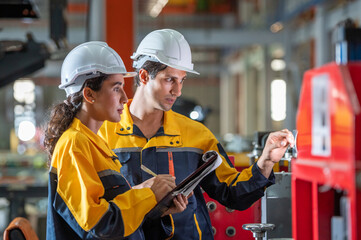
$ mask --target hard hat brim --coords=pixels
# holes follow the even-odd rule
[[[135,77],[137,74],[137,72],[128,72],[126,73],[121,73],[125,79],[126,78]]]
[[[175,69],[181,70],[184,71],[198,75],[200,75],[200,73],[194,70],[187,68],[175,65],[163,63],[164,64]]]
[[[130,58],[135,62],[140,62],[140,63],[138,67],[136,67],[133,62],[133,67],[138,68],[142,68],[145,62],[150,61],[159,62],[175,69],[176,69],[192,73],[198,75],[200,75],[200,73],[192,69],[185,67],[180,66],[175,64],[168,63],[165,61],[159,58],[160,57],[153,54],[143,54],[133,53],[133,54]],[[143,55],[144,56],[150,56],[148,57],[152,59],[139,60],[138,57]]]
[[[116,73],[118,72],[113,73],[109,73],[103,72],[105,73],[101,72],[104,74],[112,75],[115,74],[120,74],[125,78],[129,78],[134,77],[138,74],[135,72],[122,72]],[[72,85],[74,85],[74,82],[67,82],[69,83],[59,85],[59,89],[64,89],[69,86]],[[83,75],[87,74],[85,73],[81,74],[77,75],[79,76],[74,76],[74,78],[76,78],[82,75]],[[97,76],[95,76],[90,76],[85,79],[89,79],[95,77]]]

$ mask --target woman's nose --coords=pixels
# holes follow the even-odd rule
[[[120,102],[123,104],[127,103],[128,99],[126,92],[125,92],[123,88],[122,93],[120,98]]]

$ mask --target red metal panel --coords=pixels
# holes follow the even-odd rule
[[[205,193],[203,194],[208,207],[209,203],[210,204],[214,204],[211,211],[209,206],[208,208],[211,221],[213,228],[215,232],[214,239],[217,240],[236,239],[249,240],[255,240],[251,232],[242,228],[242,224],[255,223],[261,223],[261,200],[259,200],[246,210],[242,211],[233,210],[229,209],[222,205],[218,202],[212,199]],[[235,231],[234,236],[228,236],[226,233],[228,227],[234,227]],[[233,165],[235,165],[235,156],[228,156]],[[242,171],[246,166],[242,167],[236,167],[237,171]]]
[[[216,207],[213,211],[209,211],[210,216],[211,220],[212,226],[215,231],[214,240],[224,240],[228,239],[230,240],[235,239],[250,240],[254,240],[251,232],[243,229],[242,226],[243,224],[252,223],[261,223],[261,216],[260,212],[261,204],[261,200],[259,200],[249,208],[243,211],[232,210],[227,208],[216,201],[212,199],[205,193],[204,194],[205,199],[208,205],[211,201]],[[232,227],[236,230],[234,236],[228,236],[226,233],[228,227]]]
[[[293,238],[298,239],[312,239],[313,232],[312,229],[312,211],[308,211],[308,209],[312,209],[312,194],[303,194],[306,193],[311,193],[312,185],[310,182],[306,181],[296,178],[292,174],[292,189],[291,187],[292,195],[292,220]]]
[[[355,226],[354,226],[357,230],[357,236],[359,240],[361,237],[361,226],[360,228],[361,222],[361,191],[360,189],[358,189],[356,195],[357,193],[356,200],[356,206],[355,206],[357,214],[356,219]]]
[[[313,240],[319,240],[319,228],[318,209],[318,203],[317,184],[318,183],[312,182],[311,194],[312,202],[312,226]]]
[[[361,63],[351,63],[347,65],[351,78],[355,92],[357,97],[358,103],[361,103]],[[358,112],[355,117],[355,146],[361,146],[361,116],[360,112]],[[361,171],[361,147],[356,147],[355,150],[356,168]],[[361,109],[355,109],[357,110],[355,111],[359,110]]]
[[[361,172],[361,116],[360,109],[357,109],[357,105],[356,107],[355,124],[355,167],[358,172]],[[353,211],[355,212],[355,216],[356,220],[353,223],[353,228],[357,229],[357,239],[361,239],[361,189],[357,187],[353,189],[352,193],[355,197],[352,198],[354,202],[351,206]],[[355,62],[347,65],[349,70],[354,89],[356,94],[358,103],[361,103],[361,62]]]
[[[307,71],[304,76],[297,118],[298,142],[298,159],[292,162],[292,172],[293,235],[296,240],[311,239],[331,239],[331,218],[340,207],[339,202],[334,200],[337,196],[334,190],[342,191],[348,200],[349,210],[347,215],[349,239],[356,240],[361,240],[360,231],[357,227],[360,222],[360,210],[356,208],[360,201],[360,194],[355,181],[356,171],[360,169],[360,148],[361,126],[358,101],[361,95],[361,63],[356,63],[345,65],[339,65],[331,63],[319,68]],[[326,131],[321,132],[321,137],[316,134],[317,129],[314,124],[321,119],[321,129]],[[323,110],[324,103],[315,101],[322,95],[322,91],[326,91],[325,100],[326,106]],[[310,207],[309,199],[304,199],[303,195],[311,195],[312,203]],[[309,215],[308,211],[312,213],[312,222]],[[317,88],[323,90],[318,92]],[[322,114],[317,110],[321,109]]]
[[[322,240],[325,239],[331,239],[331,218],[334,214],[334,209],[335,201],[334,194],[335,194],[333,189],[319,191],[319,185],[315,185],[315,189],[316,193],[318,192],[320,193],[316,195],[317,197],[318,210],[317,212],[316,219],[314,219],[318,221],[318,239]]]

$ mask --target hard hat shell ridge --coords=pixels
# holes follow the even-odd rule
[[[162,29],[160,30],[156,30],[150,33],[142,40],[137,49],[135,53],[130,58],[134,60],[133,67],[137,68],[141,68],[144,63],[148,60],[153,61],[157,61],[176,69],[182,70],[193,73],[200,74],[193,69],[192,56],[190,46],[182,34],[175,30],[171,29]],[[152,58],[143,58],[143,56],[148,56]]]

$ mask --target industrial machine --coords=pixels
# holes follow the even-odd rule
[[[261,239],[259,240],[276,238],[288,239],[292,237],[291,212],[291,173],[287,172],[289,168],[289,161],[297,155],[296,148],[289,148],[283,157],[281,163],[275,167],[275,184],[267,188],[263,197],[246,210],[242,211],[237,211],[226,207],[211,198],[205,193],[204,194],[211,220],[215,240],[237,239],[248,240]],[[238,171],[240,171],[252,164],[258,159],[262,152],[266,141],[270,132],[255,132],[253,142],[253,149],[250,154],[240,154],[230,153],[229,158]],[[296,130],[293,134],[296,136]]]
[[[292,162],[292,211],[293,239],[298,240],[308,239],[319,240],[337,239],[361,240],[361,118],[360,104],[361,100],[361,55],[359,50],[361,41],[361,29],[353,27],[349,21],[337,28],[335,35],[336,61],[315,69],[311,69],[304,74],[297,117],[298,141],[298,158]]]
[[[292,173],[283,168],[276,176],[276,184],[267,189],[261,201],[261,210],[254,215],[244,212],[240,216],[245,217],[249,220],[248,224],[243,224],[243,228],[252,231],[254,237],[242,235],[242,239],[269,239],[320,240],[361,240],[361,105],[361,28],[356,28],[352,22],[348,20],[338,25],[334,33],[335,55],[336,61],[314,69],[309,70],[304,74],[303,83],[300,95],[296,127],[298,131],[297,142],[297,150],[289,150],[284,157],[288,159],[298,156],[291,163]],[[251,159],[260,154],[262,150],[262,144],[267,137],[267,132],[260,132],[255,142]],[[227,239],[231,236],[217,238],[217,231],[214,239]],[[223,219],[231,218],[224,212]],[[235,228],[238,232],[240,221],[236,220],[239,225]],[[211,211],[211,220],[215,218]],[[222,224],[228,222],[224,220]]]
[[[360,208],[361,200],[361,183],[355,180],[360,177],[361,163],[361,150],[360,146],[361,128],[361,121],[359,100],[361,95],[361,63],[351,63],[344,65],[339,65],[335,63],[331,63],[322,67],[306,72],[303,82],[297,119],[297,128],[299,132],[298,151],[298,159],[292,163],[292,191],[293,235],[294,239],[348,239],[352,240],[361,239],[361,212]]]

